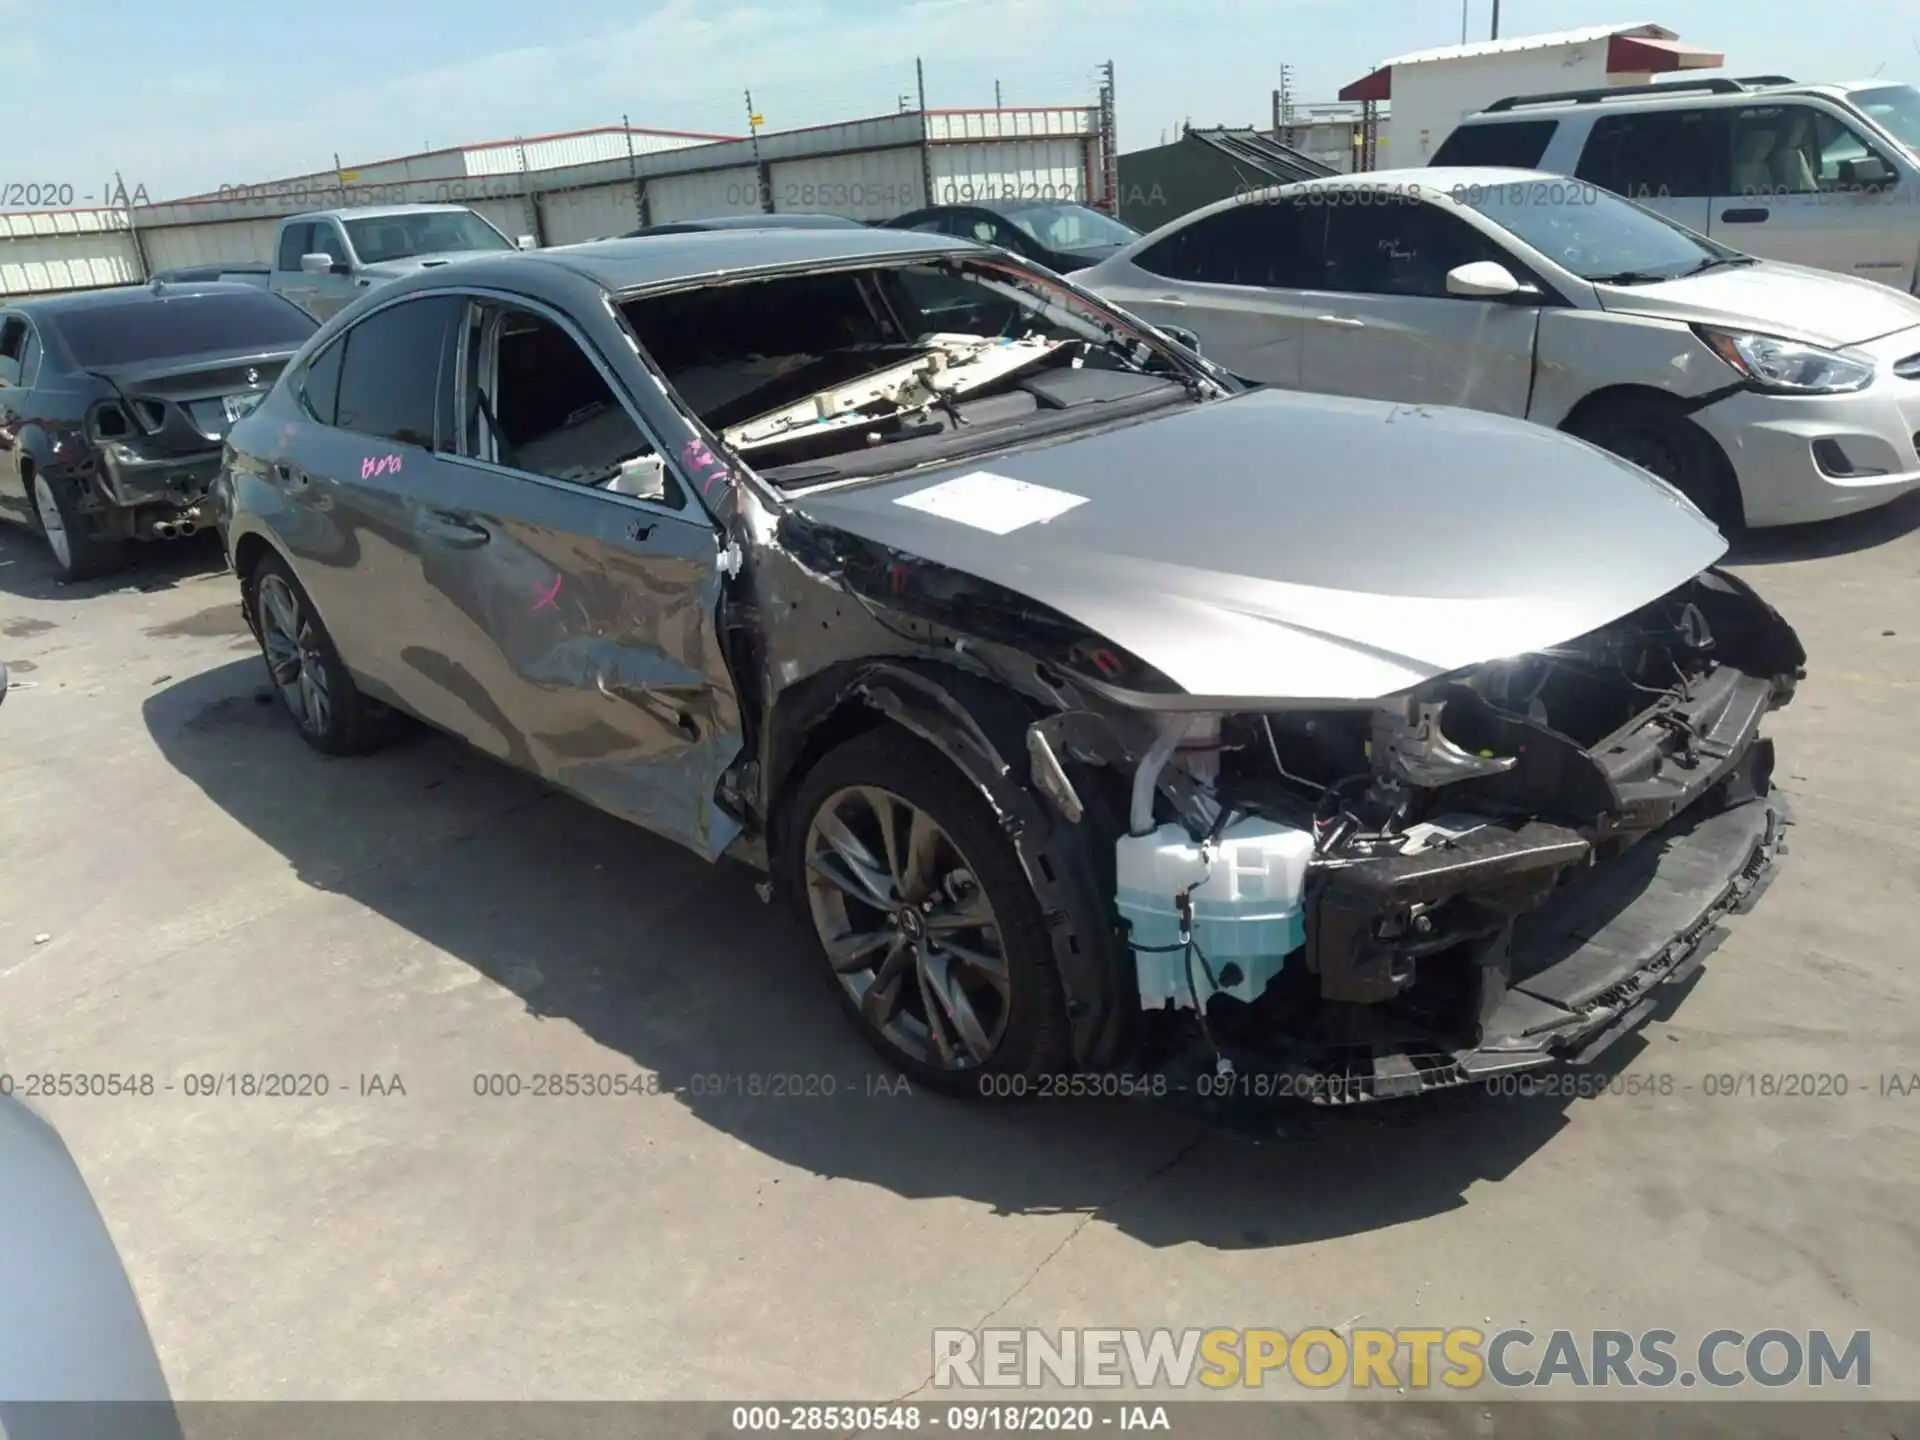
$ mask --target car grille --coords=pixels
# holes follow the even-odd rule
[[[1895,362],[1893,369],[1894,375],[1908,379],[1920,379],[1920,354],[1914,354]]]

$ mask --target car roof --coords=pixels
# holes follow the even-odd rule
[[[850,228],[738,228],[603,240],[522,253],[497,260],[468,261],[460,267],[461,277],[480,281],[484,271],[522,265],[555,265],[585,276],[614,292],[694,280],[722,273],[794,265],[902,260],[984,250],[974,242],[925,233],[860,227]]]
[[[1893,87],[1902,83],[1894,80],[1868,80],[1864,81],[1751,83],[1740,91],[1714,91],[1681,82],[1670,82],[1649,90],[1626,89],[1623,94],[1602,96],[1599,100],[1551,99],[1528,103],[1524,93],[1517,97],[1522,103],[1505,110],[1478,110],[1464,118],[1477,122],[1510,122],[1543,117],[1558,118],[1569,112],[1584,114],[1615,113],[1623,110],[1740,106],[1811,96],[1838,100],[1861,90]]]
[[[103,289],[27,298],[6,304],[5,309],[32,316],[53,316],[90,310],[117,308],[129,304],[203,295],[238,294],[262,295],[268,293],[256,285],[231,281],[191,280],[110,287]]]
[[[866,228],[863,222],[842,216],[822,213],[805,212],[785,214],[751,214],[708,217],[665,222],[633,232],[627,238],[664,233],[682,233],[680,228],[717,230],[774,228],[813,229],[835,229]]]
[[[325,218],[335,218],[343,220],[391,218],[415,214],[461,212],[471,213],[471,207],[457,203],[420,203],[357,207],[344,207],[303,212],[285,217],[285,221],[307,221]]]

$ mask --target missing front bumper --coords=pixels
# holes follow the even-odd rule
[[[1776,790],[1754,795],[1731,782],[1618,857],[1561,887],[1486,946],[1477,1034],[1470,1043],[1451,1043],[1383,1006],[1369,1016],[1369,1033],[1338,1042],[1319,1037],[1271,1037],[1259,1044],[1221,1045],[1242,1080],[1234,1091],[1202,1077],[1216,1064],[1214,1055],[1196,1048],[1167,1069],[1198,1092],[1342,1104],[1400,1097],[1477,1083],[1497,1075],[1566,1063],[1586,1065],[1651,1018],[1662,994],[1675,994],[1726,936],[1721,921],[1750,908],[1773,877],[1790,818],[1785,799]]]

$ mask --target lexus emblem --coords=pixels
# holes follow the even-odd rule
[[[246,374],[246,384],[253,385],[258,383],[259,373],[256,368],[249,368]]]

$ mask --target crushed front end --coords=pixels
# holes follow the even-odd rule
[[[1760,734],[1764,715],[1790,700],[1806,657],[1791,627],[1738,579],[1710,569],[1651,604],[1577,639],[1536,653],[1473,667],[1373,705],[1165,718],[1157,747],[1137,760],[1133,833],[1122,840],[1122,932],[1130,932],[1143,1007],[1194,1027],[1192,1056],[1222,1072],[1290,1077],[1266,1090],[1337,1102],[1410,1094],[1558,1061],[1585,1063],[1648,1017],[1660,990],[1690,976],[1720,935],[1715,922],[1756,900],[1780,851],[1786,808],[1772,786],[1773,743]],[[1127,846],[1159,846],[1143,873],[1160,875],[1190,840],[1209,888],[1190,882],[1159,908],[1126,888]],[[1207,955],[1257,921],[1270,936],[1292,907],[1296,945],[1284,955]],[[1164,923],[1147,936],[1139,918],[1172,909],[1182,920],[1173,946]],[[1275,880],[1289,831],[1304,862],[1288,882]],[[1253,836],[1249,859],[1236,858],[1234,836]]]

